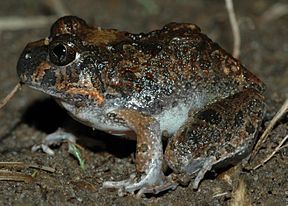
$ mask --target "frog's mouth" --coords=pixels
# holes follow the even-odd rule
[[[44,87],[41,84],[25,83],[29,87],[42,92],[51,96],[61,101],[66,102],[73,105],[79,106],[83,106],[88,104],[93,105],[97,104],[96,105],[100,107],[103,106],[104,102],[104,96],[100,94],[100,93],[97,89],[93,88],[84,88],[72,86],[58,87],[60,86],[52,87]]]
[[[98,106],[102,106],[104,103],[104,96],[102,96],[98,90],[94,88],[84,87],[67,86],[63,88],[59,88],[58,84],[57,86],[56,84],[56,88],[58,87],[57,91],[63,91],[59,93],[63,93],[66,95],[75,99],[74,101],[80,98],[81,101],[86,101],[91,102],[89,101],[96,102]]]

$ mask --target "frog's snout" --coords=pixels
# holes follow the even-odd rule
[[[48,50],[47,45],[44,44],[44,40],[39,40],[41,41],[34,42],[27,44],[20,57],[17,64],[17,73],[20,79],[21,84],[22,83],[28,83],[28,84],[34,81],[35,79],[33,81],[33,74],[35,77],[35,73],[37,69],[41,64],[43,68],[43,63],[45,63],[47,58],[48,52]]]

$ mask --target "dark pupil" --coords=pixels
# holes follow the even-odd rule
[[[73,44],[66,43],[54,42],[49,49],[49,56],[51,63],[52,63],[59,66],[63,66],[68,64],[74,60],[76,55],[76,52]]]
[[[61,44],[59,44],[55,46],[53,50],[53,53],[58,57],[59,61],[63,61],[66,55],[66,47],[63,45]]]

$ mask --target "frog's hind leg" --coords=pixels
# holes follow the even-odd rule
[[[53,155],[55,154],[53,150],[49,146],[56,145],[66,142],[76,143],[76,137],[71,133],[66,132],[59,128],[58,130],[48,135],[43,139],[41,144],[39,145],[34,145],[31,150],[34,152],[38,150],[42,150],[45,153],[49,155]]]
[[[189,114],[189,118],[169,142],[165,152],[164,157],[170,167],[175,173],[184,174],[191,176],[196,173],[196,177],[194,181],[193,188],[197,189],[201,180],[203,179],[205,174],[210,170],[224,168],[230,165],[235,165],[244,158],[249,155],[254,145],[257,133],[262,120],[265,109],[262,96],[252,89],[247,89],[242,92],[215,102],[207,106],[198,112]]]

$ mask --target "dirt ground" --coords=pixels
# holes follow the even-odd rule
[[[101,188],[103,182],[112,178],[119,180],[123,179],[135,170],[133,162],[133,155],[135,151],[135,142],[108,135],[99,131],[95,131],[74,121],[50,98],[27,87],[23,87],[6,107],[0,111],[0,161],[11,162],[21,162],[53,167],[57,170],[53,173],[30,168],[23,169],[3,168],[15,172],[19,172],[34,176],[33,180],[29,182],[0,181],[0,205],[235,205],[237,194],[245,194],[240,201],[245,205],[288,205],[288,148],[281,149],[268,163],[256,170],[248,170],[268,155],[288,132],[288,115],[284,116],[275,127],[268,140],[263,146],[256,158],[246,168],[236,167],[222,173],[216,177],[208,176],[201,183],[199,190],[195,191],[191,185],[154,196],[137,199],[132,195],[120,197],[115,190]],[[85,0],[81,1],[71,0],[62,0],[63,5],[67,13],[79,16],[94,25],[109,28],[115,28],[132,32],[145,32],[159,28],[172,21],[183,22],[191,22],[200,26],[202,31],[228,51],[232,51],[233,39],[224,1],[209,0],[182,0],[176,1],[168,0],[127,0],[123,1],[111,0]],[[266,1],[262,0],[241,0],[234,3],[236,14],[240,24],[241,38],[241,62],[265,82],[267,88],[265,93],[267,105],[267,111],[263,124],[263,128],[280,107],[288,96],[288,2],[284,0]],[[17,82],[16,65],[19,55],[27,43],[47,36],[52,22],[56,20],[62,8],[50,6],[53,1],[11,0],[0,2],[0,21],[7,17],[34,18],[53,16],[50,21],[22,28],[13,27],[5,28],[0,22],[0,95],[1,99],[10,91]],[[39,144],[44,136],[61,128],[76,134],[79,144],[85,148],[84,155],[87,168],[83,171],[73,156],[69,155],[67,143],[54,148],[55,156],[48,156],[41,152],[31,153],[31,146]]]

